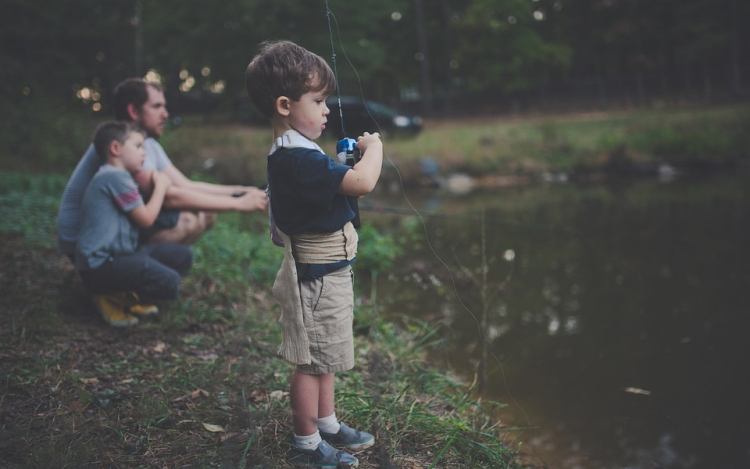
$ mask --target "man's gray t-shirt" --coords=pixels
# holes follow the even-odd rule
[[[57,221],[58,251],[62,254],[71,255],[75,253],[76,242],[78,238],[82,202],[86,189],[94,176],[102,165],[102,161],[92,143],[79,162],[68,182],[62,197],[58,213]],[[154,138],[147,138],[144,143],[146,155],[142,169],[154,169],[161,171],[172,163],[159,143]]]
[[[80,215],[80,227],[75,256],[75,265],[77,270],[89,270],[99,268],[112,254],[125,254],[135,252],[138,246],[138,228],[128,217],[129,212],[144,204],[133,177],[126,170],[106,164],[102,166],[88,185],[82,200]]]

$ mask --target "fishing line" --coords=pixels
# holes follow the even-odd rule
[[[524,409],[520,404],[513,396],[508,387],[505,371],[502,363],[489,346],[485,339],[482,326],[474,313],[464,302],[459,294],[456,281],[453,274],[452,270],[437,252],[431,243],[425,220],[421,214],[411,202],[406,193],[402,176],[398,167],[385,152],[383,152],[386,159],[393,167],[396,171],[399,181],[401,191],[405,201],[418,217],[423,227],[427,244],[434,256],[445,268],[448,272],[453,286],[454,292],[459,303],[471,316],[474,320],[477,326],[482,344],[485,349],[495,360],[499,366],[506,393],[517,407],[521,411],[530,427],[530,420]],[[364,96],[364,92],[360,75],[349,58],[342,43],[338,20],[330,9],[327,0],[325,0],[331,46],[332,50],[335,50],[330,20],[330,17],[333,17],[340,45],[343,55],[354,72],[356,76],[362,100],[366,111],[377,127],[382,139],[383,135],[382,128],[370,111]],[[337,79],[336,88],[339,93],[339,84]],[[341,115],[341,105],[339,96],[339,110]],[[333,58],[335,68],[335,52]],[[343,116],[342,118],[342,130],[343,128]]]

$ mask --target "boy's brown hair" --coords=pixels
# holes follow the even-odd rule
[[[94,147],[102,162],[106,163],[108,159],[110,146],[113,141],[117,141],[123,145],[131,133],[139,133],[145,137],[147,133],[138,126],[132,123],[124,121],[110,121],[102,124],[98,127],[94,135],[93,140]]]
[[[332,94],[336,85],[334,73],[325,61],[319,56],[290,41],[279,41],[261,43],[258,53],[249,64],[246,71],[246,84],[248,95],[255,106],[266,118],[271,118],[274,114],[277,97],[285,96],[297,102],[305,93],[323,91],[327,94]]]

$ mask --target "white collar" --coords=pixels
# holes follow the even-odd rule
[[[282,136],[275,139],[274,143],[268,155],[273,154],[278,149],[283,147],[286,148],[302,148],[315,149],[323,153],[324,153],[320,146],[319,146],[314,142],[301,134],[295,130],[291,129],[282,134]]]

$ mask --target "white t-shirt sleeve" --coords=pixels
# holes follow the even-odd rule
[[[156,169],[157,171],[161,171],[172,164],[169,158],[161,145],[153,138],[149,136],[144,143],[144,148],[146,151],[146,157],[142,169]]]

